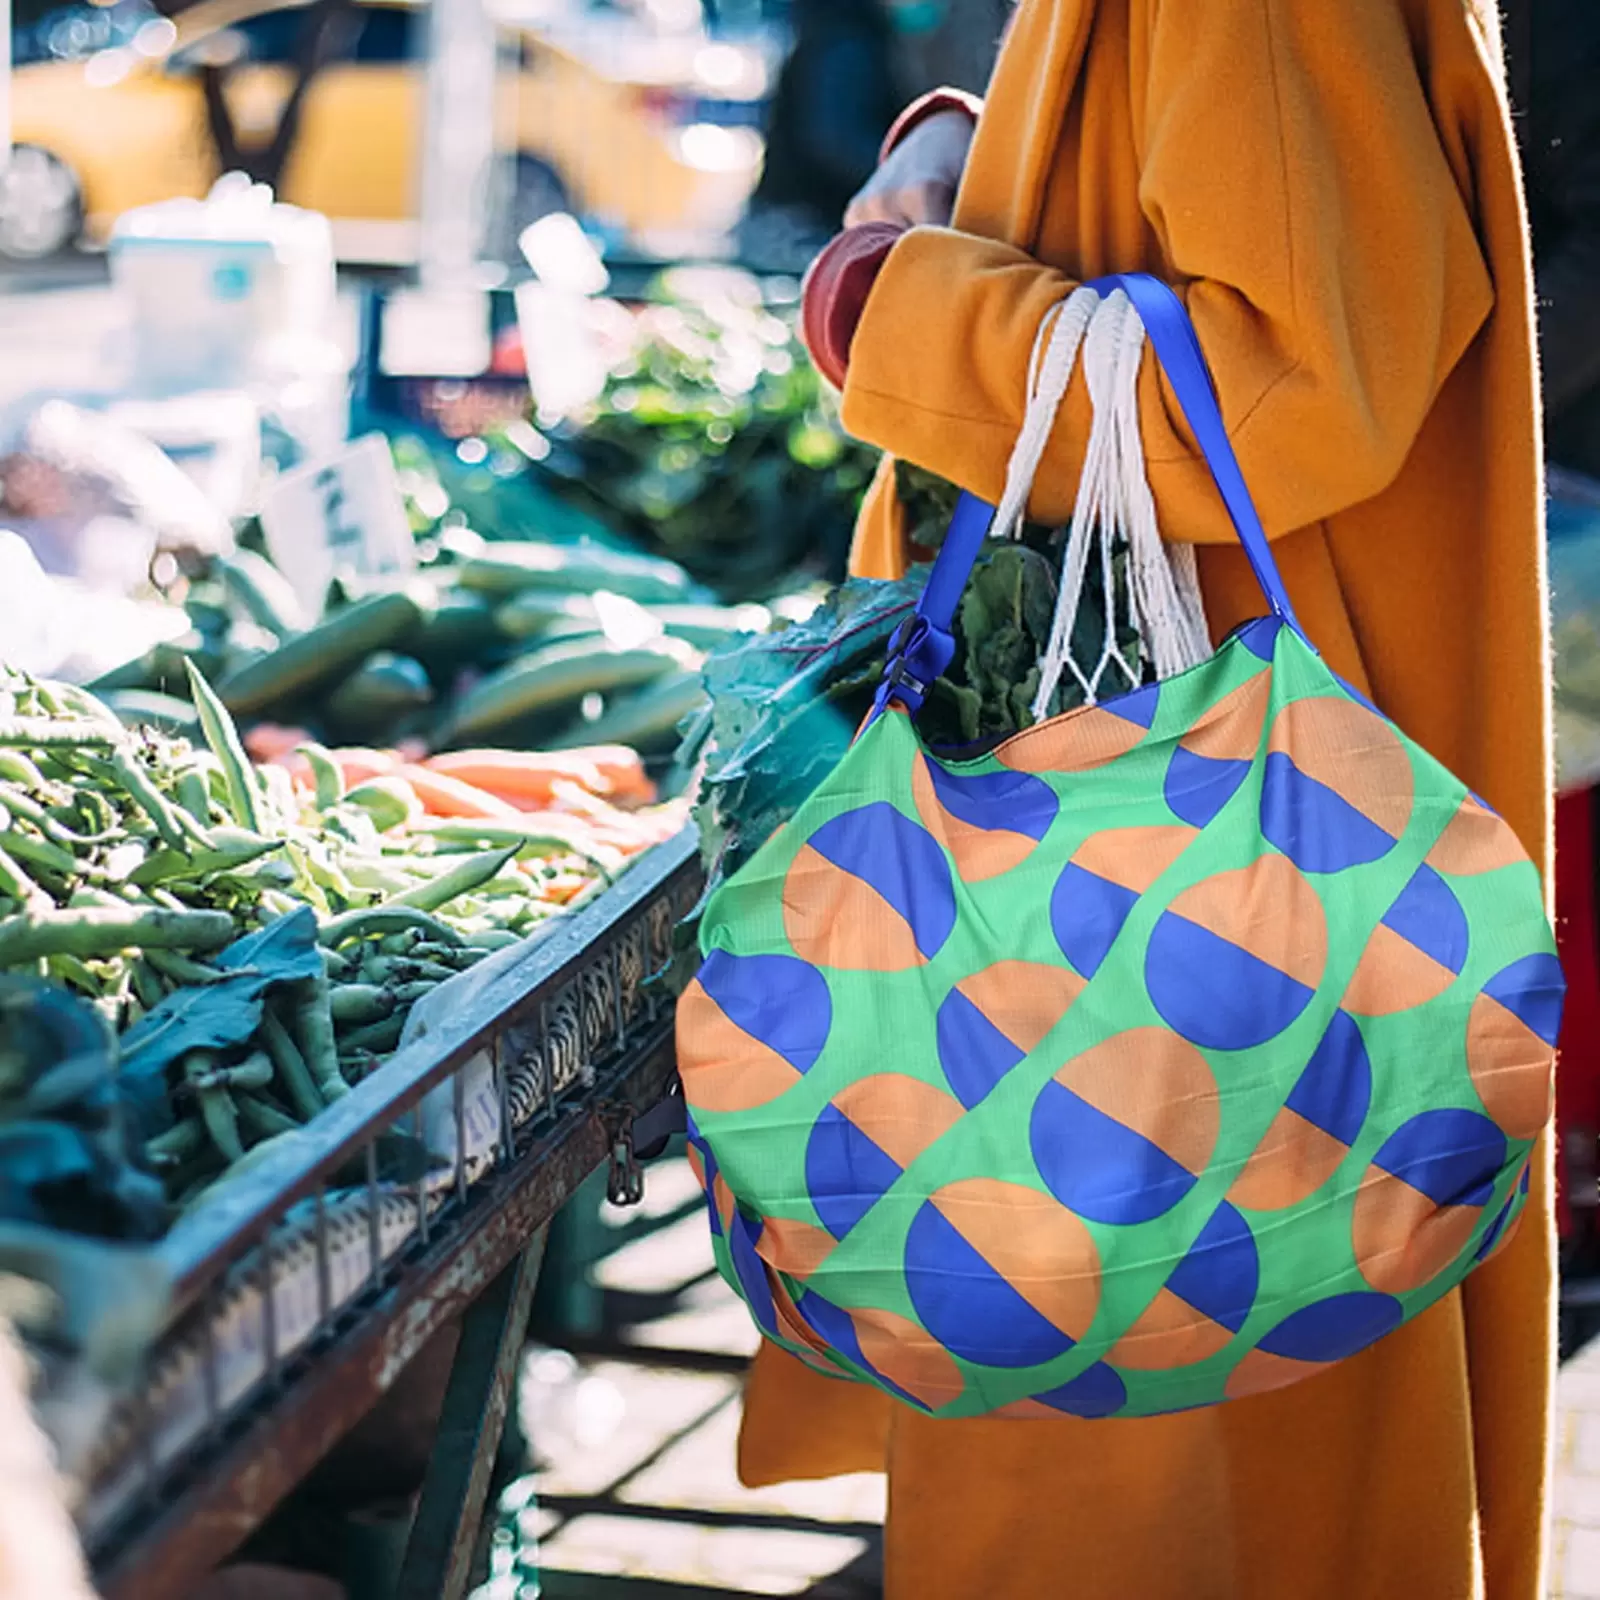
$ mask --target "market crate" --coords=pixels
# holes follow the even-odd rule
[[[693,829],[651,852],[614,886],[495,973],[457,1016],[401,1052],[310,1125],[296,1145],[220,1190],[174,1228],[161,1247],[175,1282],[171,1313],[141,1389],[111,1420],[92,1468],[79,1521],[105,1600],[174,1598],[229,1554],[380,1397],[428,1339],[499,1280],[507,1283],[553,1216],[592,1172],[609,1161],[632,1179],[631,1118],[659,1101],[674,1075],[671,997],[649,982],[670,960],[674,928],[697,900],[703,880]],[[381,1179],[380,1144],[399,1135],[423,1143],[435,1160],[412,1180]]]

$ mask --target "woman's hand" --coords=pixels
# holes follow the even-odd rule
[[[902,227],[922,225],[944,226],[950,221],[955,195],[972,140],[975,125],[969,116],[954,110],[941,112],[918,123],[905,135],[851,202],[845,213],[846,225],[852,227],[871,222],[887,223]]]

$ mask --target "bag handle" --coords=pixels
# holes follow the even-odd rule
[[[1282,580],[1226,430],[1201,346],[1185,307],[1169,286],[1148,274],[1116,274],[1094,280],[1085,286],[1104,296],[1122,288],[1138,314],[1204,458],[1272,614],[1305,638]],[[894,643],[874,704],[874,717],[893,700],[915,715],[932,684],[948,666],[954,654],[953,618],[979,550],[996,519],[995,508],[966,491],[960,496],[915,613]]]

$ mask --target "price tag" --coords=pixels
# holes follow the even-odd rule
[[[409,572],[415,566],[415,549],[404,502],[386,440],[375,432],[347,444],[334,454],[290,470],[272,483],[259,513],[269,553],[312,616],[321,615],[329,582],[344,576],[370,577]]]

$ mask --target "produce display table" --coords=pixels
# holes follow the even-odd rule
[[[694,906],[703,881],[693,829],[651,852],[615,885],[496,973],[473,1000],[330,1108],[288,1149],[228,1185],[176,1226],[162,1246],[176,1282],[171,1314],[140,1395],[109,1425],[80,1520],[104,1600],[176,1600],[238,1547],[390,1387],[423,1345],[453,1318],[463,1322],[443,1414],[399,1583],[396,1600],[456,1600],[464,1591],[538,1272],[546,1225],[587,1176],[609,1161],[621,1190],[636,1182],[630,1121],[660,1100],[673,1075],[672,1000],[647,981],[670,960],[674,925]],[[396,1148],[432,1150],[404,1180],[378,1176],[394,1170]],[[439,1169],[441,1136],[455,1157]]]

